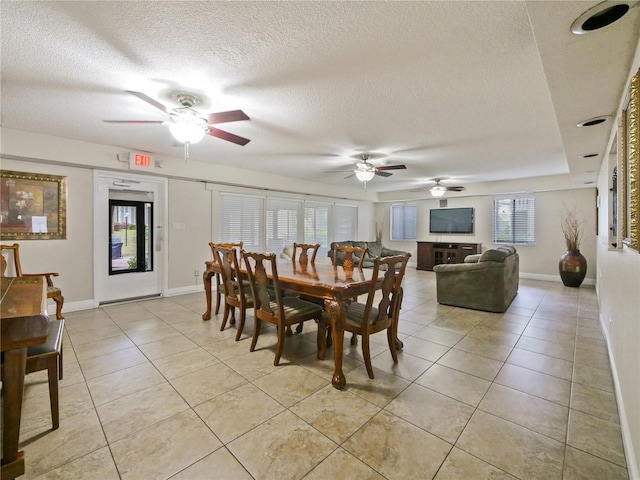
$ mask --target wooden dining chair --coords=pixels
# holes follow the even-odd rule
[[[240,309],[240,321],[237,328],[236,341],[241,337],[245,322],[247,309],[254,307],[254,300],[249,282],[243,279],[240,270],[238,258],[237,249],[235,248],[214,247],[214,252],[220,266],[222,283],[224,292],[225,306],[224,314],[220,329],[222,332],[225,327],[230,314],[231,314],[230,325],[235,325],[235,308]]]
[[[373,379],[374,375],[370,355],[370,335],[386,330],[388,343],[394,363],[398,362],[396,350],[397,324],[402,300],[403,292],[401,285],[410,253],[402,255],[382,258],[376,256],[373,267],[372,278],[377,279],[380,272],[384,271],[381,289],[377,287],[376,282],[372,282],[368,294],[366,303],[353,302],[348,305],[344,330],[362,336],[362,346],[363,356],[369,378]],[[324,356],[325,345],[324,340],[327,336],[319,333],[320,351],[322,356]],[[378,294],[382,295],[380,301],[374,307],[374,297]],[[326,330],[328,325],[324,324],[319,329]]]
[[[0,245],[0,276],[5,276],[9,262],[4,256],[10,256],[12,260],[12,265],[13,271],[7,276],[24,277],[28,277],[41,276],[45,277],[47,284],[47,298],[55,300],[56,306],[56,317],[58,320],[63,319],[62,310],[64,302],[64,298],[60,288],[54,286],[52,278],[60,275],[56,272],[29,274],[23,273],[20,260],[19,248],[19,244],[11,245]]]
[[[315,261],[318,250],[320,248],[320,244],[315,244],[293,243],[293,252],[292,257],[294,262],[298,261],[298,263],[302,266],[310,264],[315,266]],[[313,302],[323,306],[324,302],[322,299],[318,299],[308,296],[303,295],[299,296],[304,300]],[[296,328],[296,333],[301,333],[303,329],[303,322],[300,322]],[[290,337],[293,333],[290,326],[287,327],[286,335]],[[297,251],[300,252],[298,257]]]
[[[320,248],[320,244],[315,244],[293,243],[293,259],[296,260],[297,259],[300,264],[309,264],[307,263],[315,264],[315,261],[318,250]],[[297,252],[300,251],[300,254],[298,258]],[[309,258],[309,253],[312,255]]]
[[[240,250],[243,248],[243,242],[233,243],[218,243],[210,242],[209,245],[211,249],[212,253],[212,259],[211,263],[217,264],[217,259],[214,250],[215,247],[228,248],[234,248]],[[215,314],[217,315],[219,312],[223,290],[221,282],[221,277],[219,273],[215,273],[216,297]]]
[[[242,250],[241,255],[244,260],[254,299],[254,328],[250,351],[254,352],[263,321],[276,325],[277,329],[277,342],[274,365],[278,365],[284,348],[285,330],[287,326],[314,319],[319,325],[322,321],[323,311],[322,307],[294,296],[284,296],[281,289],[277,271],[276,255],[248,252]],[[270,297],[270,292],[273,292],[275,298]],[[270,271],[271,278],[267,277]],[[318,337],[318,346],[321,341]]]
[[[336,266],[340,263],[346,271],[353,270],[356,265],[360,271],[362,269],[365,256],[368,250],[368,247],[358,247],[343,245],[336,245],[334,248],[333,265]]]

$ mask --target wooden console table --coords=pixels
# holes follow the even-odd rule
[[[1,480],[10,480],[24,474],[24,452],[18,452],[22,403],[27,352],[29,346],[40,344],[46,341],[49,329],[49,321],[46,311],[47,289],[44,277],[0,277],[0,336],[1,350],[4,356],[3,365],[3,389],[4,401],[2,418],[4,427],[2,441]]]
[[[417,270],[433,270],[434,265],[450,263],[463,263],[465,257],[472,254],[482,253],[482,243],[465,243],[443,242],[417,242]]]

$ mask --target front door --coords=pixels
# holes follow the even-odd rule
[[[94,179],[96,194],[94,201],[95,214],[94,231],[94,296],[96,305],[162,295],[166,257],[163,246],[163,232],[166,191],[166,179],[136,175],[115,176],[113,172],[96,172]]]

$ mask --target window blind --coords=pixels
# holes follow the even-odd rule
[[[302,235],[302,230],[300,220],[302,213],[302,201],[288,199],[268,198],[266,210],[266,236],[267,252],[273,252],[280,253],[285,246],[291,246],[295,242],[299,242]]]
[[[242,241],[244,244],[244,249],[250,251],[264,251],[264,240],[265,236],[264,219],[264,198],[256,196],[247,196],[221,193],[220,198],[219,233],[219,241],[225,243]]]
[[[526,198],[505,198],[495,199],[493,203],[493,244],[499,244],[530,245],[535,245],[535,199],[531,197]]]
[[[326,255],[329,249],[329,223],[332,205],[328,203],[304,202],[304,243],[321,244],[318,253],[318,258]]]
[[[416,240],[417,209],[417,206],[412,204],[393,204],[390,211],[391,217],[391,240]]]

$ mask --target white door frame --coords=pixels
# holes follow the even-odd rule
[[[104,272],[109,270],[105,257],[108,250],[108,220],[109,190],[115,180],[125,183],[129,181],[157,185],[157,194],[154,198],[154,216],[159,219],[159,224],[154,223],[154,242],[159,248],[155,247],[155,266],[158,270],[160,285],[160,295],[165,296],[168,290],[168,246],[167,242],[168,208],[168,178],[146,175],[139,175],[123,172],[94,170],[94,216],[93,234],[94,280],[94,307],[98,307],[103,297],[103,284]]]

